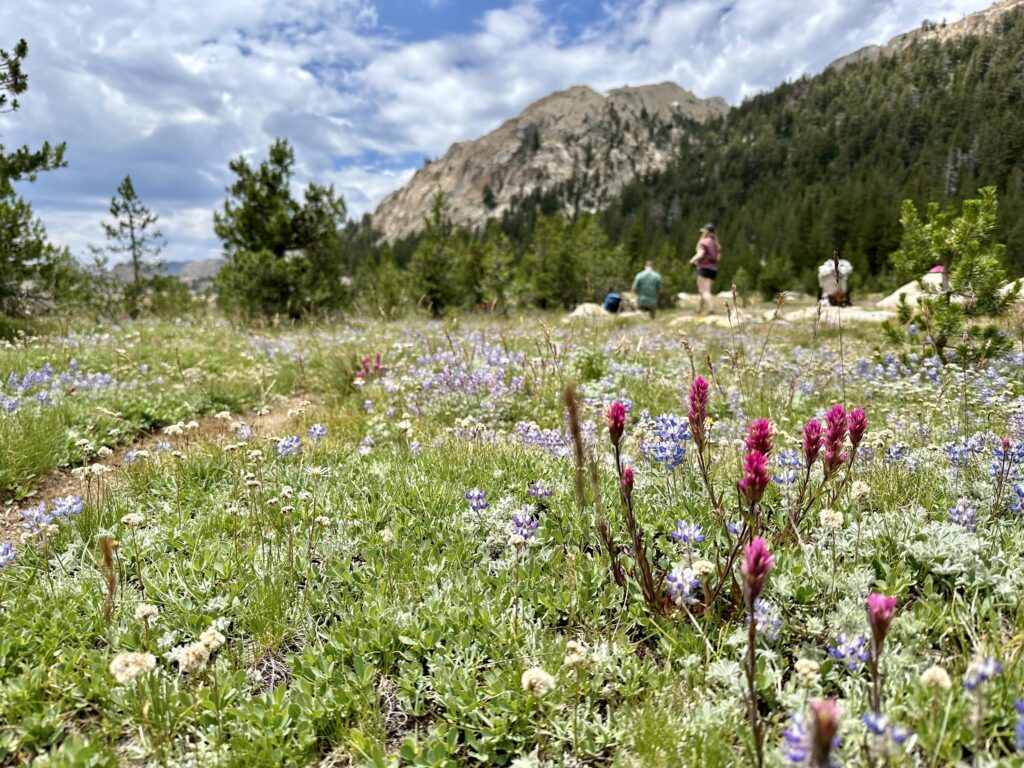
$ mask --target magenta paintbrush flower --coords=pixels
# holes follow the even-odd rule
[[[691,434],[695,444],[699,447],[703,445],[705,439],[709,386],[707,381],[702,376],[696,376],[690,387],[688,397],[688,418]]]
[[[802,446],[807,466],[811,466],[817,459],[824,442],[824,437],[821,423],[814,419],[812,419],[804,425],[804,436]]]
[[[842,453],[847,433],[847,415],[845,410],[841,405],[835,404],[826,416],[826,425],[824,443],[824,457],[823,461],[825,477],[830,477],[847,459],[846,455]]]
[[[817,699],[811,702],[810,706],[811,766],[830,766],[829,756],[833,748],[837,743],[837,737],[841,719],[841,711],[835,698],[830,697],[826,699]]]
[[[855,448],[859,445],[868,427],[868,420],[864,410],[858,407],[851,411],[848,418],[848,428],[851,445]]]
[[[753,451],[745,457],[743,469],[743,477],[738,484],[739,490],[750,505],[758,503],[770,481],[767,469],[767,457],[759,452]]]
[[[621,480],[621,484],[624,494],[627,499],[631,499],[634,482],[634,470],[628,466],[623,472]]]
[[[627,412],[625,407],[620,401],[615,401],[608,410],[606,418],[610,437],[613,446],[618,447],[623,434]]]
[[[773,432],[771,422],[767,419],[761,418],[752,422],[749,427],[745,443],[749,451],[762,453],[766,457],[770,455],[773,447]]]
[[[741,571],[748,610],[752,611],[753,604],[761,592],[768,574],[774,568],[774,561],[765,541],[758,537],[746,546]]]
[[[876,650],[876,657],[880,652],[894,614],[897,603],[897,598],[876,593],[871,593],[867,599],[867,612],[873,640],[873,645]]]

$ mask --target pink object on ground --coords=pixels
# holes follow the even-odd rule
[[[944,272],[944,267],[940,265],[932,268],[928,271],[929,274],[934,273],[940,273]]]

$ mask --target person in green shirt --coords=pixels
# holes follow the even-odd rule
[[[648,313],[653,320],[658,302],[658,296],[662,283],[662,278],[653,268],[653,261],[646,261],[644,270],[635,275],[632,288],[637,293],[637,302],[639,309]]]

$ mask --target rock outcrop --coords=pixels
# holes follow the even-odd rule
[[[420,230],[438,191],[444,193],[450,219],[457,225],[471,227],[482,225],[490,217],[500,216],[517,199],[561,185],[566,189],[565,204],[568,209],[597,210],[636,175],[665,167],[672,155],[672,148],[691,124],[726,114],[729,108],[723,98],[700,99],[672,82],[614,89],[603,95],[586,86],[576,86],[542,98],[492,132],[476,140],[454,144],[442,158],[424,165],[405,186],[384,197],[372,219],[390,242]]]
[[[1024,5],[1024,0],[999,0],[988,8],[968,15],[959,21],[951,23],[939,22],[927,22],[917,29],[898,35],[883,45],[869,45],[837,60],[831,64],[829,68],[840,69],[851,64],[863,61],[875,61],[884,56],[899,54],[916,42],[930,40],[943,42],[971,35],[990,34],[1004,14]]]

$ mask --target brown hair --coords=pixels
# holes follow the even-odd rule
[[[701,235],[696,246],[698,249],[701,241],[706,237],[710,237],[714,242],[719,243],[716,233],[712,230],[701,230]]]

